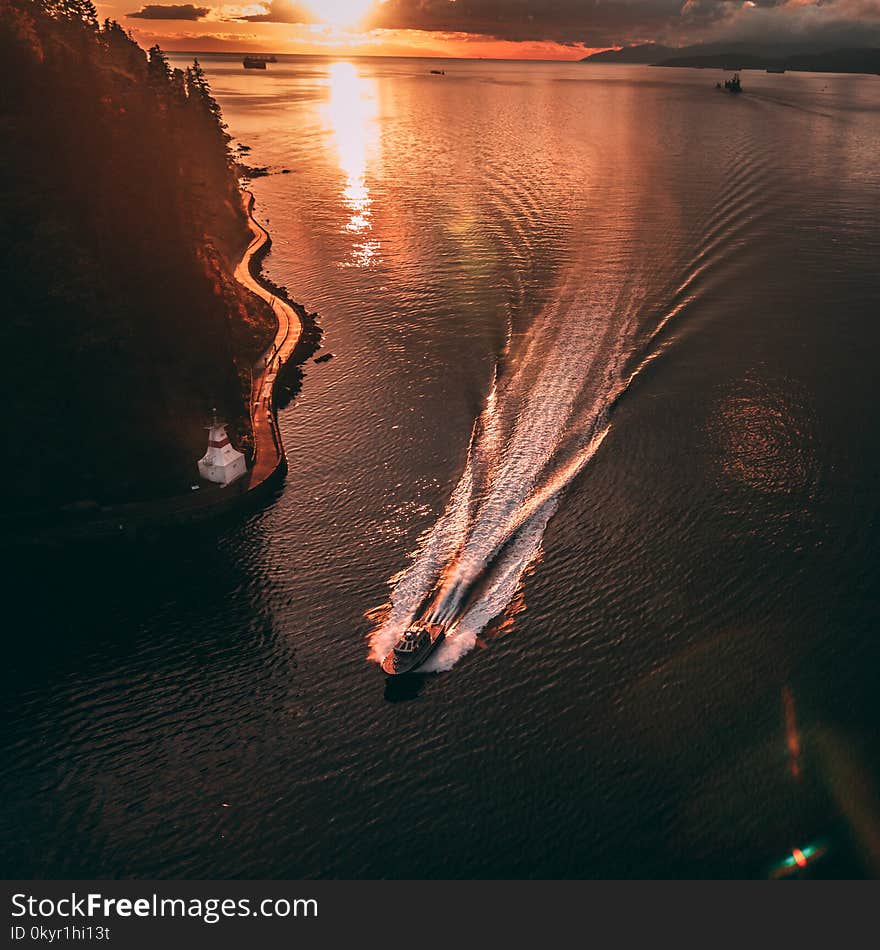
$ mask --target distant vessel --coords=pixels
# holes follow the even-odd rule
[[[722,89],[731,93],[737,94],[742,92],[742,88],[739,75],[737,72],[731,79],[725,81],[723,84],[719,83],[715,84],[717,89]]]
[[[431,69],[429,72],[434,75],[445,75],[445,70],[435,69]]]
[[[773,68],[767,68],[766,71],[767,73],[776,74],[784,74],[786,71],[786,69],[781,67],[775,67]]]
[[[382,670],[389,675],[400,675],[414,671],[423,664],[444,639],[449,625],[442,623],[433,623],[420,620],[411,624],[382,662]]]
[[[273,56],[250,55],[252,56],[245,56],[243,60],[243,65],[245,69],[260,69],[265,70],[267,62],[277,62],[277,59]]]

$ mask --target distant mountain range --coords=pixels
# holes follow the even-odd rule
[[[684,51],[652,43],[626,47],[616,50],[607,50],[585,57],[581,62],[602,63],[651,64],[656,64]]]
[[[825,51],[787,49],[778,47],[762,49],[740,45],[725,47],[717,45],[696,45],[676,49],[656,44],[643,44],[599,53],[584,58],[581,62],[598,63],[646,64],[662,66],[704,68],[767,69],[778,70],[880,74],[880,49],[866,48],[848,48]]]

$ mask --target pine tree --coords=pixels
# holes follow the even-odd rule
[[[171,70],[169,66],[167,57],[158,44],[156,44],[148,50],[148,70],[151,81],[155,88],[161,91],[163,95],[167,93],[171,78]]]

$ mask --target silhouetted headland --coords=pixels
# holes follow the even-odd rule
[[[0,116],[4,165],[4,213],[0,236],[6,318],[0,325],[8,406],[5,444],[9,487],[3,503],[11,511],[73,505],[83,508],[171,497],[187,491],[196,478],[195,462],[206,449],[206,421],[217,406],[237,447],[252,459],[251,391],[253,366],[273,340],[278,322],[269,305],[235,279],[234,272],[252,237],[237,180],[243,168],[236,162],[219,108],[197,60],[185,70],[171,68],[158,45],[146,53],[111,19],[99,25],[92,0],[10,0],[0,15],[0,53],[6,66]],[[268,241],[252,261],[257,274]]]
[[[644,64],[670,67],[721,68],[758,69],[773,72],[797,71],[880,74],[880,48],[843,48],[831,50],[777,47],[758,48],[740,43],[732,44],[705,44],[683,47],[677,49],[650,43],[613,50],[606,50],[586,57],[581,61],[593,63]]]

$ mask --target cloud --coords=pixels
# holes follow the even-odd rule
[[[622,35],[637,40],[654,38],[679,17],[683,0],[387,0],[375,7],[368,22],[371,27],[469,33],[516,41],[550,41],[571,45],[599,46],[620,44]]]
[[[880,31],[880,0],[385,0],[374,7],[367,24],[370,28],[415,30],[442,33],[461,33],[512,41],[541,41],[593,47],[629,45],[649,41],[662,42],[674,46],[697,42],[768,41],[831,46],[838,44],[867,46],[877,42]]]
[[[682,11],[682,31],[716,43],[750,43],[764,46],[783,45],[804,49],[823,50],[846,47],[870,47],[880,45],[880,0],[757,0],[738,2],[731,0],[687,0]]]
[[[880,45],[880,0],[383,0],[375,3],[360,26],[368,31],[408,31],[482,42],[493,39],[517,43],[551,43],[596,49],[654,41],[674,46],[696,43],[727,43],[790,44],[805,48]],[[247,5],[209,8],[187,4],[148,4],[128,17],[145,20],[232,20],[240,22],[312,25],[322,21],[320,0],[314,0],[309,10],[298,0],[258,0]]]
[[[320,21],[320,16],[316,16],[292,0],[270,0],[261,4],[263,12],[239,16],[237,19],[249,22],[267,22],[291,24],[309,24]]]
[[[191,4],[170,5],[152,4],[146,4],[138,11],[126,14],[126,17],[131,18],[149,20],[171,20],[198,21],[208,16],[211,11],[209,7],[198,7]]]

